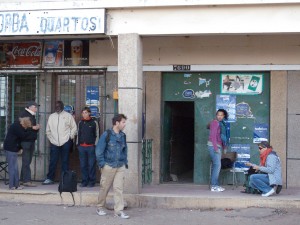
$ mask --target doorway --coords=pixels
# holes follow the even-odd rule
[[[63,101],[64,105],[64,110],[72,114],[77,124],[81,119],[81,112],[82,108],[86,106],[90,107],[91,111],[91,115],[94,120],[98,122],[100,135],[106,128],[106,120],[107,122],[106,113],[107,96],[106,91],[106,77],[104,72],[99,71],[99,74],[89,73],[82,73],[78,74],[74,73],[60,74],[56,74],[56,78],[55,93],[56,93],[55,100],[59,100]],[[69,158],[70,162],[70,169],[74,170],[77,174],[80,181],[81,179],[81,173],[80,168],[79,153],[76,145],[74,144]],[[59,162],[56,172],[56,178],[59,178],[60,170],[60,164]],[[97,181],[99,181],[100,177],[99,171],[97,169]]]
[[[194,102],[165,102],[164,113],[164,144],[162,162],[163,176],[163,182],[193,183],[194,169],[194,125],[195,123]]]

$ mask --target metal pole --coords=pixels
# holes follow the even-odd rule
[[[15,115],[14,111],[15,105],[14,106],[15,102],[15,75],[12,75],[12,89],[11,93],[12,97],[12,101],[11,108],[12,108],[11,115],[12,118],[11,119],[12,123],[14,123],[14,115],[15,117],[14,113]]]

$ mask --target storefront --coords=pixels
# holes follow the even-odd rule
[[[232,121],[230,121],[231,143],[237,149],[246,149],[251,160],[258,161],[256,143],[260,138],[268,139],[281,157],[284,183],[288,187],[300,187],[299,181],[294,179],[300,166],[297,134],[299,130],[297,125],[300,109],[298,88],[300,71],[299,30],[296,19],[290,15],[300,15],[300,5],[276,1],[276,5],[254,0],[251,4],[245,4],[241,1],[233,1],[229,4],[207,1],[180,1],[166,4],[149,1],[121,1],[117,2],[83,1],[75,5],[70,1],[62,1],[49,9],[49,3],[42,1],[38,3],[6,3],[0,15],[0,19],[9,25],[0,26],[2,53],[7,46],[3,44],[26,43],[40,43],[40,52],[33,51],[32,55],[41,57],[40,61],[30,60],[30,66],[4,66],[14,60],[8,54],[0,53],[1,63],[1,130],[2,134],[18,111],[17,107],[23,108],[25,99],[33,98],[41,104],[39,116],[40,123],[46,125],[47,117],[53,110],[53,102],[58,99],[63,100],[67,106],[66,110],[70,111],[79,120],[81,107],[91,104],[95,116],[101,124],[101,132],[110,126],[110,117],[117,111],[124,113],[129,117],[126,131],[130,150],[129,155],[130,166],[126,176],[126,190],[130,193],[139,193],[141,189],[141,150],[142,138],[153,139],[152,152],[152,185],[170,181],[170,175],[175,174],[180,182],[200,184],[208,184],[209,158],[206,149],[208,131],[205,126],[214,116],[216,108],[229,107]],[[37,145],[36,174],[35,178],[39,180],[44,178],[48,161],[48,143],[43,132],[42,131]],[[117,88],[119,98],[116,102],[112,97]],[[78,158],[74,153],[73,163],[78,165]],[[15,99],[14,109],[10,106],[11,99]],[[22,90],[14,84],[22,83]],[[22,95],[24,86],[28,95]],[[29,15],[31,8],[36,11]],[[22,103],[17,103],[22,96]],[[279,23],[287,26],[278,26]]]
[[[95,33],[99,35],[104,34],[104,24],[105,12],[102,8],[97,10],[75,10],[8,12],[0,14],[1,25],[0,29],[3,34],[16,36],[31,35],[32,39],[11,41],[7,40],[1,41],[0,46],[1,83],[0,84],[1,90],[0,103],[1,101],[0,139],[2,147],[7,128],[18,118],[19,113],[25,108],[26,102],[33,100],[40,104],[37,119],[42,128],[39,133],[39,137],[36,143],[36,149],[32,166],[33,180],[43,180],[48,170],[49,152],[49,144],[45,135],[45,131],[48,117],[53,111],[54,101],[61,100],[65,103],[65,111],[72,114],[78,123],[81,117],[81,109],[85,106],[90,106],[93,116],[99,123],[101,133],[110,125],[110,119],[117,110],[117,99],[113,99],[113,92],[117,86],[117,78],[113,73],[107,78],[107,69],[103,67],[90,67],[89,61],[91,56],[89,52],[91,39],[86,36],[80,40],[81,35]],[[72,154],[70,154],[70,167],[80,175],[78,151],[74,143]],[[67,38],[57,40],[40,36],[47,35],[68,34]],[[81,12],[89,16],[73,18]],[[59,16],[64,13],[64,17]],[[59,167],[57,173],[59,174]]]

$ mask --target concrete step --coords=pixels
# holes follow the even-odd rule
[[[258,195],[239,193],[244,189],[238,188],[232,191],[232,187],[226,187],[226,191],[222,193],[209,192],[207,186],[191,185],[166,185],[159,185],[144,187],[141,194],[125,194],[125,199],[129,207],[140,207],[180,209],[211,209],[218,208],[223,209],[255,207],[286,208],[300,208],[300,189],[284,189],[280,194],[265,198]],[[12,191],[8,190],[7,186],[2,185],[0,188],[0,201],[48,204],[72,204],[72,196],[68,193],[63,193],[62,196],[63,202],[57,190],[57,185],[45,186],[40,186],[33,188],[28,188],[18,191]],[[78,192],[74,193],[76,205],[81,206],[96,206],[98,199],[98,193],[99,187],[92,188],[78,188]],[[108,203],[107,207],[111,209],[113,208],[113,195],[111,192],[108,197]]]

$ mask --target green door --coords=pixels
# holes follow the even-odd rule
[[[194,102],[194,149],[193,182],[197,184],[208,184],[210,163],[210,158],[207,149],[207,141],[209,133],[206,125],[215,117],[216,107],[216,97],[221,94],[224,95],[232,95],[236,100],[236,105],[248,106],[248,112],[241,115],[236,115],[234,122],[230,123],[230,144],[245,144],[250,146],[251,161],[258,162],[259,158],[256,145],[253,140],[255,125],[260,124],[269,125],[270,93],[270,76],[268,72],[230,72],[225,74],[237,74],[241,77],[248,74],[260,74],[263,79],[263,90],[258,94],[249,94],[245,93],[235,94],[231,93],[227,94],[222,92],[239,87],[233,81],[229,84],[225,83],[222,76],[223,72],[195,72],[191,73],[163,73],[163,104],[164,108],[163,115],[163,131],[162,138],[163,142],[162,147],[162,177],[165,182],[171,172],[168,164],[170,161],[170,140],[173,141],[172,136],[172,107],[169,102]],[[245,87],[245,83],[242,83],[244,89],[248,88],[254,90],[252,86]]]

